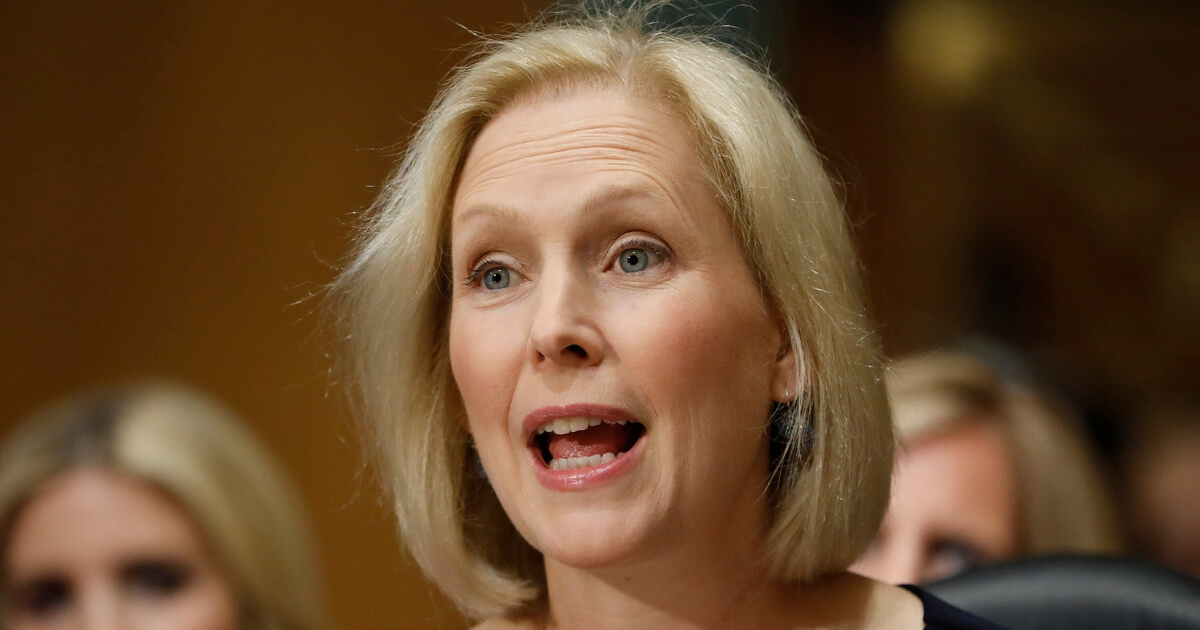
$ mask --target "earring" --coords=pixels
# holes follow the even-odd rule
[[[785,395],[782,402],[787,403],[791,402],[791,397],[789,387],[785,385]]]
[[[476,472],[480,479],[488,483],[488,477],[480,456],[477,450],[473,449],[474,453]]]

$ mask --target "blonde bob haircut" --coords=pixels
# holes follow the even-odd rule
[[[515,99],[566,93],[578,87],[600,88],[660,101],[685,122],[764,298],[778,313],[797,363],[798,400],[778,408],[770,421],[773,458],[771,486],[772,526],[763,554],[764,565],[779,579],[803,581],[846,568],[871,540],[887,507],[893,442],[874,329],[865,308],[858,261],[841,204],[792,104],[759,64],[711,36],[653,26],[645,3],[637,7],[555,18],[485,44],[474,59],[451,76],[418,129],[397,171],[392,175],[360,233],[357,251],[333,287],[346,347],[346,368],[383,482],[393,501],[400,532],[419,565],[468,615],[479,618],[517,612],[545,593],[542,557],[520,537],[477,472],[447,354],[450,300],[449,211],[459,167],[481,129]]]
[[[0,543],[7,547],[10,532],[23,507],[55,478],[79,468],[98,467],[146,483],[184,509],[214,554],[236,599],[242,630],[324,630],[328,627],[317,577],[314,549],[298,496],[281,469],[256,438],[227,411],[208,398],[175,385],[147,384],[98,390],[73,398],[33,416],[10,436],[0,451]]]
[[[1101,469],[1076,417],[1062,404],[1043,393],[1004,377],[987,362],[966,353],[944,351],[898,360],[889,370],[886,380],[902,447],[915,445],[968,423],[988,423],[1000,433],[1015,469],[1018,501],[1017,538],[1020,556],[1057,553],[1114,553],[1122,550],[1114,502]]]

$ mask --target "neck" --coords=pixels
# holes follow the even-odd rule
[[[580,628],[619,628],[627,630],[642,628],[718,628],[764,627],[753,622],[763,618],[762,612],[772,608],[774,585],[750,554],[738,553],[724,558],[681,553],[673,553],[631,566],[590,570],[571,567],[548,560],[546,565],[549,600],[548,627],[565,629]]]
[[[697,630],[701,629],[810,630],[840,628],[920,628],[920,602],[906,592],[843,572],[805,585],[776,580],[764,567],[761,552],[769,527],[769,517],[761,496],[746,496],[742,503],[701,514],[635,546],[639,549],[602,566],[571,566],[545,556],[548,603],[537,619],[530,619],[534,626],[565,630],[585,629],[612,630]],[[904,607],[905,615],[895,615]]]
[[[803,585],[785,583],[770,579],[764,571],[743,572],[738,575],[718,573],[720,580],[706,579],[702,569],[662,574],[636,569],[625,572],[583,572],[565,567],[548,567],[549,607],[538,626],[558,630],[592,629],[613,630],[669,629],[674,630],[724,629],[735,630],[827,630],[835,628],[920,628],[920,603],[897,600],[892,588],[845,572]],[[915,599],[903,592],[901,598]]]

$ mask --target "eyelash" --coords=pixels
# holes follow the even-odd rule
[[[126,588],[134,590],[142,595],[159,599],[169,598],[187,587],[192,576],[191,569],[184,564],[168,560],[144,560],[135,562],[121,570],[121,581]],[[66,577],[50,576],[37,579],[17,589],[16,606],[22,613],[41,619],[47,619],[72,605],[72,600],[78,596],[76,586]]]
[[[124,580],[144,594],[162,598],[171,596],[186,587],[191,578],[191,569],[184,564],[167,560],[149,560],[136,563],[124,569]]]
[[[669,251],[662,245],[647,238],[633,238],[621,244],[618,254],[629,249],[643,249],[653,254],[661,261],[669,260]],[[492,268],[505,266],[502,262],[492,259],[485,259],[472,268],[464,282],[465,286],[472,287],[478,284],[483,274]],[[615,259],[606,267],[611,268],[615,263]]]
[[[46,618],[68,606],[73,595],[72,586],[68,580],[58,577],[51,577],[39,579],[19,589],[19,594],[17,598],[17,607],[24,613],[40,618]]]
[[[494,267],[504,266],[501,262],[493,259],[487,259],[477,264],[469,273],[464,283],[465,286],[472,287],[478,284],[483,274],[484,273]]]
[[[617,251],[617,255],[629,249],[641,249],[649,252],[658,258],[660,263],[669,260],[669,252],[666,247],[659,243],[646,238],[634,237],[622,243]],[[613,267],[616,263],[615,257],[609,267]]]

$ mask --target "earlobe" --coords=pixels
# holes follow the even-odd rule
[[[457,386],[455,390],[458,395],[452,399],[454,403],[453,415],[457,418],[460,428],[470,441],[474,444],[474,437],[470,425],[468,416],[466,412],[461,393],[457,392]]]

